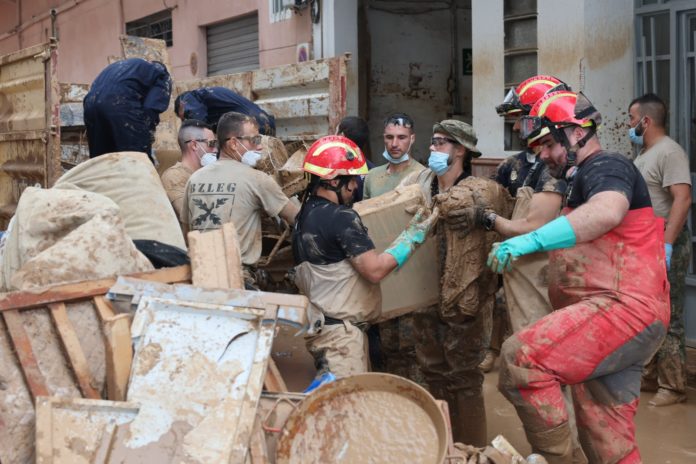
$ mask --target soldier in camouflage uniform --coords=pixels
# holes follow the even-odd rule
[[[629,106],[630,128],[629,135],[633,143],[643,147],[635,161],[636,165],[647,183],[655,214],[666,219],[664,235],[671,303],[670,324],[664,341],[654,358],[647,365],[644,373],[642,389],[657,392],[648,404],[655,406],[665,406],[686,401],[685,344],[684,313],[685,278],[691,254],[690,233],[686,225],[686,220],[691,203],[691,181],[688,157],[682,148],[667,135],[664,127],[667,115],[665,103],[656,95],[648,94],[634,100]]]
[[[475,314],[459,314],[448,317],[443,316],[438,305],[419,310],[414,313],[413,331],[417,360],[431,393],[437,398],[448,401],[454,440],[482,447],[486,442],[486,418],[482,392],[483,374],[478,367],[485,355],[485,350],[489,343],[490,332],[484,329],[490,321],[494,298],[486,299],[487,304]],[[429,168],[405,178],[401,185],[417,183],[421,186],[428,203],[432,202],[433,196],[445,192],[471,174],[471,158],[481,156],[476,146],[477,139],[473,128],[464,122],[453,120],[444,120],[434,126],[430,149]],[[440,254],[443,263],[446,250],[442,239]],[[491,297],[495,290],[491,289]]]

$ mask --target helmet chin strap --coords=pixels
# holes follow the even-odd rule
[[[596,131],[594,124],[593,124],[588,132],[581,139],[577,141],[575,145],[571,146],[567,135],[564,128],[551,128],[555,140],[560,143],[566,149],[567,155],[567,162],[561,174],[561,178],[565,178],[569,170],[577,164],[577,154],[578,150],[583,148],[590,139],[595,135]],[[576,146],[578,149],[573,150]]]
[[[351,193],[354,191],[347,187],[350,181],[350,176],[344,176],[339,178],[339,182],[336,186],[332,186],[329,181],[322,181],[322,186],[328,190],[332,191],[336,194],[339,205],[345,206],[345,202],[344,202],[341,194],[341,190],[345,187],[348,192]]]

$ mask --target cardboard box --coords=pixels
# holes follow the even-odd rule
[[[394,271],[382,281],[382,314],[378,321],[387,320],[421,308],[429,306],[439,301],[440,283],[438,250],[436,237],[431,235],[414,253],[401,269]],[[354,209],[359,213],[378,252],[383,252],[406,227],[413,216],[406,212],[405,208],[416,205],[423,205],[425,201],[420,185],[414,184],[391,191],[379,196],[355,204]]]

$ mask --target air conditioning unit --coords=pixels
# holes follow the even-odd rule
[[[282,0],[282,5],[284,9],[289,9],[298,10],[306,8],[309,4],[311,0]]]

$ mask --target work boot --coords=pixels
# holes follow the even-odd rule
[[[686,402],[687,398],[685,394],[677,392],[664,388],[659,388],[658,391],[649,402],[649,405],[657,407],[667,406],[684,402]]]
[[[546,458],[548,464],[573,464],[573,448],[570,427],[567,421],[553,428],[538,432],[531,432],[525,429],[526,435],[534,453],[540,454]]]
[[[476,395],[467,394],[468,392],[460,391],[454,394],[455,405],[450,405],[450,411],[454,441],[478,447],[484,447],[487,443],[487,432],[486,417],[484,401],[482,394]]]
[[[497,359],[498,354],[493,351],[489,349],[486,353],[484,360],[479,364],[479,368],[485,373],[490,372],[493,368]]]

